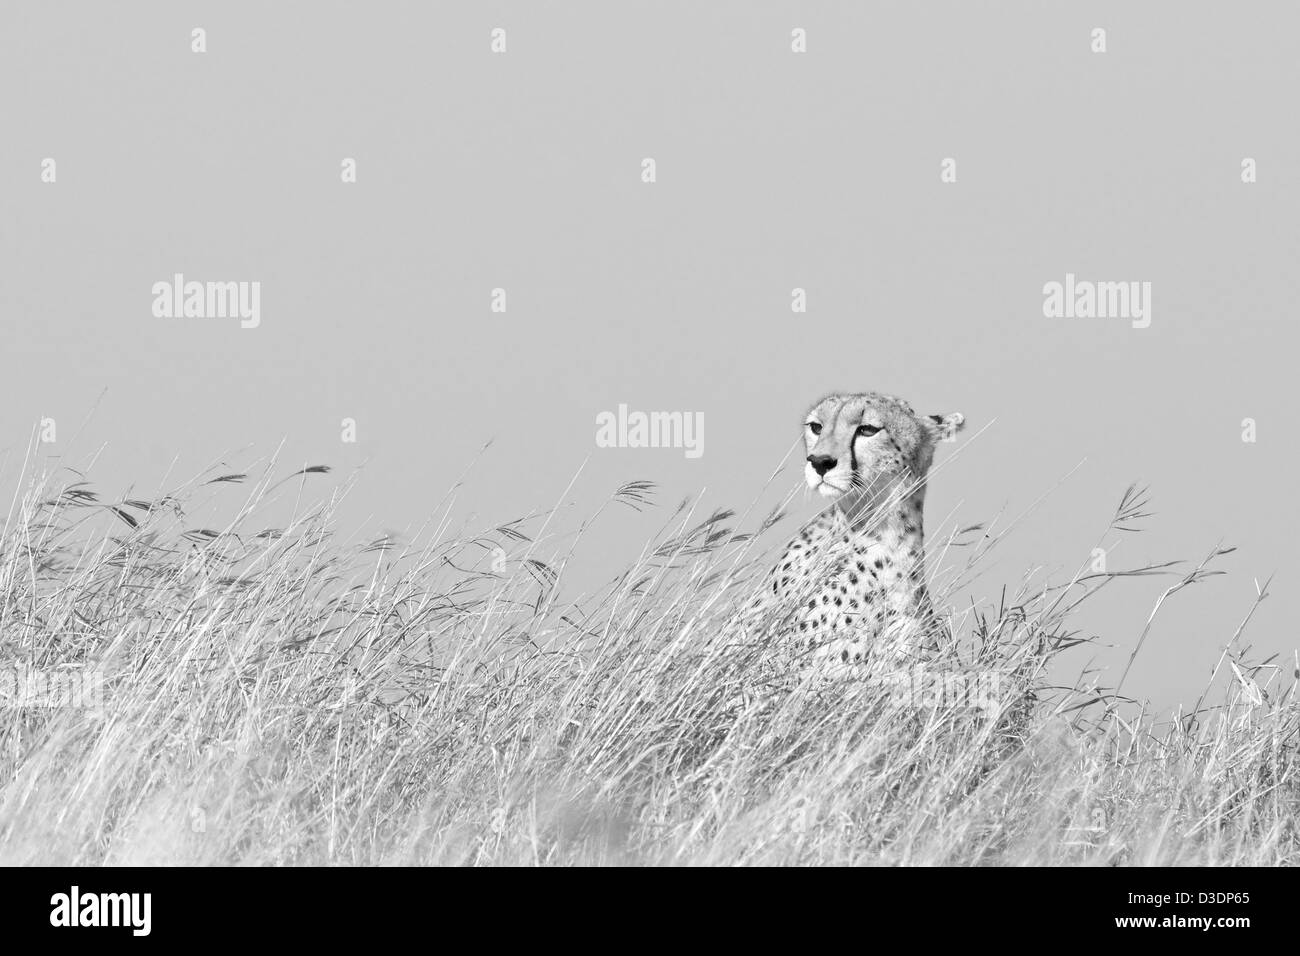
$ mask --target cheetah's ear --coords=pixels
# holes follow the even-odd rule
[[[934,442],[954,440],[957,433],[964,427],[965,419],[961,413],[952,413],[947,415],[934,415],[928,416],[922,420],[932,441]]]

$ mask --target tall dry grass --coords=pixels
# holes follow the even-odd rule
[[[1296,681],[1290,661],[1250,663],[1231,634],[1208,695],[1171,720],[1158,721],[1140,705],[1082,680],[1062,683],[1060,656],[1083,641],[1071,625],[1081,601],[1132,576],[1169,575],[1168,597],[1214,572],[1217,549],[1203,563],[1079,573],[1069,580],[1004,592],[996,604],[953,617],[954,639],[909,682],[811,682],[778,663],[770,639],[780,612],[743,612],[766,567],[773,517],[738,532],[732,514],[697,515],[683,504],[634,564],[597,595],[564,600],[564,565],[583,538],[554,539],[542,514],[463,536],[438,523],[418,546],[387,539],[361,544],[336,541],[330,525],[336,494],[275,527],[263,523],[269,502],[311,499],[327,480],[310,468],[284,479],[217,474],[154,500],[105,501],[68,473],[32,481],[12,507],[0,543],[0,656],[10,682],[0,709],[0,862],[14,864],[1275,864],[1300,862]],[[998,539],[971,528],[931,544],[938,600],[969,579]],[[102,707],[68,706],[22,696],[24,675],[75,672],[102,676]],[[222,528],[203,527],[192,515],[213,496],[228,496],[233,516]],[[651,507],[649,484],[621,487],[609,506]],[[1127,493],[1112,527],[1128,529],[1143,517],[1141,495]]]

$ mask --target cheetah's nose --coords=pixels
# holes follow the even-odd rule
[[[810,455],[807,459],[819,476],[824,476],[826,472],[835,467],[837,463],[837,459],[827,455]]]

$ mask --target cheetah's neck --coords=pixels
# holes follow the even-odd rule
[[[887,506],[877,509],[861,509],[850,513],[837,506],[828,513],[843,534],[847,534],[853,543],[884,548],[892,553],[905,555],[912,551],[918,559],[923,556],[924,533],[923,520],[923,488],[901,501],[889,502]]]
[[[915,494],[888,507],[852,518],[839,508],[827,513],[837,533],[830,541],[836,542],[842,550],[846,570],[856,575],[867,574],[872,590],[885,595],[885,605],[899,611],[912,609],[925,600],[924,563],[923,497]]]

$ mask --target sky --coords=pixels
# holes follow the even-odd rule
[[[1284,426],[1294,412],[1300,132],[1293,121],[1299,11],[1178,3],[1059,5],[1032,3],[376,3],[6,4],[0,10],[0,306],[5,360],[0,396],[0,488],[16,482],[33,429],[56,424],[41,460],[84,465],[105,497],[158,491],[219,461],[236,471],[273,452],[288,470],[330,463],[332,480],[357,479],[340,517],[365,533],[422,526],[449,500],[455,520],[486,526],[559,504],[573,526],[629,479],[657,482],[659,509],[607,511],[569,570],[578,587],[593,586],[631,559],[684,495],[739,510],[795,491],[794,518],[812,516],[796,457],[767,485],[797,439],[805,408],[830,390],[900,394],[924,414],[962,412],[969,423],[960,443],[942,446],[927,502],[927,528],[1022,518],[968,597],[987,601],[1028,573],[1067,576],[1090,558],[1126,486],[1150,486],[1148,530],[1105,541],[1110,568],[1200,556],[1233,545],[1218,576],[1167,601],[1125,687],[1166,707],[1194,699],[1265,578],[1274,584],[1247,633],[1260,655],[1296,650],[1296,445]],[[1080,621],[1110,644],[1097,661],[1115,677],[1167,581],[1140,580],[1103,597]],[[702,422],[694,448],[605,447],[596,423],[621,407]],[[188,282],[257,284],[257,315],[188,315],[156,293],[180,274]],[[1122,283],[1134,296],[1118,314],[1048,314],[1050,284]]]

